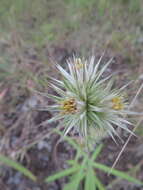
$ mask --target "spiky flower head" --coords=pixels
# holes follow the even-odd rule
[[[53,82],[52,82],[51,86],[60,96],[48,95],[55,101],[55,105],[47,107],[51,110],[56,112],[56,116],[48,121],[51,122],[56,120],[60,120],[60,125],[64,126],[64,134],[66,135],[71,132],[75,135],[76,134],[87,142],[95,142],[106,135],[110,135],[114,141],[115,140],[115,136],[119,136],[116,131],[116,127],[122,128],[129,132],[131,132],[127,127],[130,123],[125,119],[125,115],[130,114],[128,109],[128,105],[122,93],[124,87],[117,89],[112,89],[112,84],[113,84],[111,75],[103,79],[103,74],[106,69],[112,61],[107,62],[100,70],[101,57],[96,64],[94,56],[88,61],[83,59],[77,58],[72,59],[67,61],[68,71],[64,70],[59,64],[57,67],[62,76],[62,80],[57,80],[52,78]]]

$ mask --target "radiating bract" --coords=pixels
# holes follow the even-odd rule
[[[132,133],[128,128],[128,124],[131,124],[124,118],[128,114],[134,114],[128,110],[128,105],[123,95],[123,91],[126,86],[119,89],[113,89],[112,86],[113,83],[112,76],[113,75],[103,78],[103,74],[106,69],[112,61],[107,62],[100,70],[100,64],[102,57],[95,64],[95,58],[91,57],[90,61],[83,60],[79,58],[74,58],[67,61],[68,67],[68,72],[59,65],[57,67],[62,76],[61,80],[57,80],[52,78],[53,82],[52,82],[51,86],[60,96],[51,95],[47,95],[55,101],[55,105],[47,107],[48,109],[56,112],[56,115],[48,121],[50,122],[58,120],[60,121],[60,125],[64,126],[64,134],[66,135],[71,131],[73,135],[77,134],[76,135],[81,138],[87,143],[95,142],[105,136],[110,135],[115,142],[116,140],[115,136],[119,136],[117,133],[116,128],[119,127],[131,133]]]

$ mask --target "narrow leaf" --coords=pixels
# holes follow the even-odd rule
[[[105,172],[108,173],[110,172],[111,174],[121,178],[124,179],[125,179],[136,184],[143,185],[143,181],[142,183],[141,181],[130,176],[124,172],[119,171],[115,169],[110,170],[112,169],[111,168],[102,164],[97,163],[93,163],[93,166],[98,169],[100,169]]]
[[[15,161],[12,160],[3,155],[0,155],[0,162],[1,162],[6,165],[13,168],[14,169],[20,172],[24,175],[31,179],[31,180],[36,181],[36,176],[35,176],[30,172],[32,171],[30,171],[20,164]]]
[[[84,172],[79,171],[78,173],[73,176],[72,175],[72,180],[67,184],[65,186],[63,190],[79,190],[79,187],[81,182],[85,175]]]
[[[99,190],[105,190],[105,188],[98,178],[97,177],[96,175],[95,178],[96,179],[94,179],[97,186]]]
[[[89,168],[87,171],[86,177],[85,180],[85,185],[84,190],[96,190],[95,181],[95,176],[94,172],[92,168]]]
[[[55,174],[55,175],[50,176],[45,179],[45,182],[51,182],[58,179],[69,175],[77,171],[78,169],[78,167],[71,167],[73,168],[69,168],[60,172]]]
[[[101,151],[103,147],[103,144],[100,144],[96,149],[94,153],[93,152],[91,160],[94,161],[97,157]]]

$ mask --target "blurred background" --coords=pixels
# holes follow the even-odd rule
[[[22,154],[22,163],[27,166],[40,177],[46,176],[50,174],[55,170],[54,166],[49,166],[49,161],[51,157],[51,152],[55,138],[51,139],[43,140],[48,130],[47,128],[36,128],[35,125],[52,116],[51,113],[45,111],[41,112],[34,112],[29,111],[29,106],[35,108],[37,104],[46,101],[36,96],[31,91],[31,87],[44,92],[48,90],[48,76],[59,77],[54,67],[54,61],[64,66],[65,60],[75,54],[86,57],[94,54],[98,59],[105,50],[105,61],[114,56],[114,62],[107,72],[108,74],[118,70],[120,74],[115,77],[117,87],[127,83],[131,80],[136,81],[126,90],[130,100],[134,96],[142,83],[143,79],[143,0],[41,0],[0,0],[0,151],[8,156],[19,160]],[[42,183],[34,184],[27,179],[22,177],[20,173],[4,167],[2,173],[0,169],[0,183],[3,190],[44,190],[48,188],[48,190],[54,190],[62,188],[59,183],[54,183],[50,186]],[[126,153],[122,158],[117,168],[123,170],[136,166],[137,170],[132,174],[138,178],[143,179],[142,165],[143,147],[142,141],[143,137],[142,123],[140,122],[139,126],[136,132],[139,138],[133,138]],[[113,142],[108,141],[103,154],[100,160],[111,166],[121,148],[117,148]],[[122,190],[138,190],[138,187],[120,181],[120,185],[118,188],[113,185],[107,187],[107,189]],[[136,102],[135,107],[137,111],[142,111],[143,96],[141,93]],[[59,153],[59,157],[63,163],[68,157],[67,151],[63,152],[63,147]],[[112,177],[100,175],[102,180],[107,186]],[[139,118],[133,118],[133,121],[139,122]],[[106,161],[104,161],[105,156],[109,155]],[[31,148],[32,143],[36,144]],[[127,134],[124,135],[126,140]],[[18,186],[21,182],[21,187]]]

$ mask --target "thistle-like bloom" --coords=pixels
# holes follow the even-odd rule
[[[51,86],[60,96],[48,95],[55,101],[55,105],[47,107],[49,109],[56,112],[56,116],[48,121],[51,122],[56,120],[60,120],[60,125],[65,127],[64,134],[66,135],[70,132],[77,135],[88,142],[92,140],[96,141],[98,139],[106,135],[110,135],[114,141],[115,140],[114,136],[119,136],[116,131],[116,128],[119,127],[126,130],[126,131],[131,132],[128,128],[128,124],[131,124],[124,118],[128,114],[133,114],[128,109],[128,105],[125,100],[123,94],[123,90],[126,86],[119,89],[113,89],[112,86],[113,83],[111,79],[112,75],[111,75],[103,79],[103,74],[106,69],[112,61],[111,60],[107,63],[99,70],[101,59],[101,57],[96,64],[93,56],[90,61],[82,60],[78,58],[74,58],[71,60],[67,61],[68,67],[68,72],[59,65],[56,65],[62,76],[62,80],[57,80],[52,78],[53,82]]]

